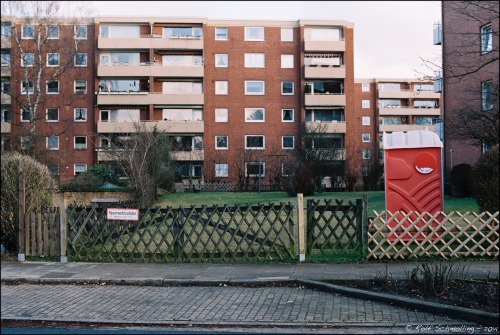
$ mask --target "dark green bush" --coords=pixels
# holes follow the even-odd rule
[[[301,193],[305,196],[310,196],[314,195],[316,187],[314,179],[311,176],[311,169],[308,169],[305,165],[301,164],[294,168],[293,175],[288,178],[284,180],[284,189],[289,196],[297,196],[297,194]]]
[[[473,171],[473,167],[468,164],[465,163],[456,165],[452,168],[451,175],[451,195],[459,197],[471,197],[473,194],[473,176],[472,178]]]
[[[480,211],[487,211],[493,213],[499,211],[499,146],[498,144],[482,155],[476,164],[473,170],[473,178],[475,186],[475,198]]]

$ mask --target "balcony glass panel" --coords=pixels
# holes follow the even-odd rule
[[[203,64],[203,58],[202,56],[192,55],[163,55],[162,60],[163,66],[182,67],[198,66],[202,66]]]

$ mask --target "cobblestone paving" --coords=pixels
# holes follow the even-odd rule
[[[396,325],[400,326],[430,324],[467,324],[467,322],[451,319],[447,317],[396,307],[386,304],[297,287],[237,287],[233,286],[221,287],[158,287],[110,285],[37,285],[29,284],[11,285],[1,284],[1,319],[14,319],[101,322],[148,323],[163,323],[174,322],[179,323],[248,324],[252,323],[262,325],[282,323],[305,324],[333,324],[338,323]]]

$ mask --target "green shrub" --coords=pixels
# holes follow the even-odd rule
[[[473,181],[472,174],[473,168],[470,164],[463,163],[454,166],[451,172],[451,195],[459,197],[471,197],[473,194]]]
[[[303,164],[299,164],[294,167],[292,176],[285,179],[283,187],[289,196],[297,196],[297,194],[301,193],[305,196],[310,196],[314,195],[316,187],[314,179],[311,176],[311,169],[307,168],[307,166]]]
[[[476,164],[473,171],[473,178],[475,186],[475,198],[480,211],[487,211],[493,213],[499,211],[499,146],[498,144],[482,155]]]

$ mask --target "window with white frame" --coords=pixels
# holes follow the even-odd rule
[[[481,53],[484,54],[490,52],[493,48],[492,43],[493,45],[493,32],[491,24],[488,24],[488,25],[481,27]]]
[[[33,94],[34,92],[34,82],[32,81],[23,81],[21,84],[21,94]]]
[[[362,150],[362,158],[365,160],[369,160],[371,156],[371,151],[369,150]]]
[[[46,88],[47,94],[59,94],[59,81],[55,80],[51,80],[53,81],[47,81]]]
[[[77,122],[86,122],[87,120],[87,109],[85,108],[75,108],[74,111],[74,121]]]
[[[228,67],[228,55],[226,54],[215,54],[215,67]]]
[[[11,64],[11,55],[9,50],[1,50],[1,65],[2,67],[6,66],[10,66]]]
[[[282,136],[282,149],[294,149],[294,136]]]
[[[284,42],[293,42],[293,28],[283,27],[281,29],[281,41]]]
[[[77,175],[78,175],[86,171],[87,169],[87,164],[83,163],[76,163],[78,164],[74,164],[74,174]]]
[[[216,163],[215,166],[215,177],[228,177],[228,164],[226,163]]]
[[[1,122],[3,123],[5,122],[10,123],[11,121],[11,110],[7,109],[2,109],[1,112]]]
[[[363,116],[362,119],[362,125],[366,125],[369,126],[370,124],[370,116]]]
[[[370,84],[368,83],[362,83],[362,92],[370,92]]]
[[[30,67],[34,66],[34,53],[23,53],[21,56],[21,66],[24,67]]]
[[[294,122],[294,109],[282,109],[282,122]]]
[[[293,68],[294,66],[294,55],[282,54],[281,57],[281,68]]]
[[[264,95],[265,93],[265,82],[263,81],[245,81],[245,95]]]
[[[24,39],[34,39],[34,32],[35,30],[33,25],[28,25],[26,26],[22,26],[21,30],[22,30],[21,34],[21,38]]]
[[[215,27],[215,40],[228,40],[228,28],[226,27]]]
[[[215,122],[228,122],[228,109],[226,108],[216,108],[215,111]]]
[[[59,66],[60,62],[60,54],[58,53],[48,53],[47,56],[47,66],[51,67],[58,66]]]
[[[370,134],[368,133],[363,133],[362,136],[362,142],[370,142]]]
[[[100,27],[100,37],[103,38],[140,38],[140,25],[104,25]],[[169,29],[175,29],[174,27]],[[163,28],[166,29],[168,28]]]
[[[245,41],[264,41],[264,27],[245,27]]]
[[[362,108],[370,108],[370,100],[362,100]]]
[[[87,149],[87,137],[85,136],[75,136],[74,139],[74,149],[79,150],[83,150]]]
[[[282,83],[282,95],[293,95],[294,93],[294,82],[292,81],[285,81],[283,82]]]
[[[263,108],[245,108],[245,122],[265,122],[265,109]]]
[[[263,135],[245,135],[245,149],[256,149],[261,150],[265,149],[265,136]]]
[[[8,79],[2,79],[1,82],[1,93],[11,94],[11,87],[10,78]]]
[[[87,26],[85,25],[78,25],[74,27],[74,38],[77,39],[87,39]]]
[[[1,22],[1,36],[6,37],[11,37],[11,31],[12,27],[11,22]]]
[[[216,149],[219,150],[227,150],[228,148],[228,136],[215,136]]]
[[[53,135],[51,136],[47,136],[46,139],[46,149],[49,150],[59,150],[59,136]]]
[[[264,68],[265,66],[265,54],[263,53],[245,53],[244,56],[244,67],[247,68]]]
[[[226,81],[215,81],[215,94],[218,95],[227,95],[228,93],[228,82]]]
[[[49,122],[58,122],[59,120],[59,108],[47,108],[46,111],[46,121]]]
[[[75,80],[74,85],[74,92],[77,93],[87,93],[87,81],[83,80]]]
[[[86,67],[87,65],[87,53],[77,53],[75,56],[75,66],[80,67]]]
[[[22,122],[30,122],[31,117],[31,113],[29,109],[22,109],[20,113],[21,121]]]
[[[493,108],[493,85],[492,81],[486,81],[481,83],[482,89],[482,110],[489,110]]]
[[[263,162],[245,162],[245,176],[248,177],[260,177],[265,177],[265,163]]]
[[[52,25],[48,25],[50,26],[47,26],[47,38],[50,39],[59,39],[59,26]]]

